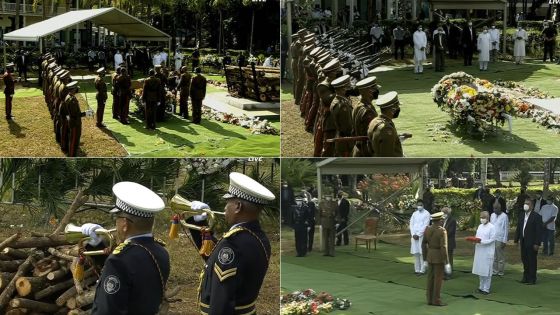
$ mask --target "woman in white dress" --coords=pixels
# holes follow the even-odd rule
[[[527,33],[522,27],[523,26],[519,25],[514,37],[514,55],[516,64],[520,64],[523,62],[524,58],[526,55],[525,47],[525,43],[528,38]]]

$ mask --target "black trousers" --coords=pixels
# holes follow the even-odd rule
[[[522,238],[520,243],[521,251],[521,256],[523,264],[523,281],[529,282],[533,283],[536,282],[537,262],[537,256],[538,252],[533,249],[533,244],[525,244]]]
[[[296,248],[297,256],[305,256],[307,252],[307,226],[304,224],[295,224],[294,227]]]
[[[348,230],[345,230],[342,234],[338,234],[338,233],[347,227],[347,221],[343,221],[345,222],[341,222],[338,227],[336,233],[337,233],[336,244],[338,247],[342,242],[344,245],[348,245],[349,243],[349,239]]]
[[[471,46],[472,47],[466,46],[468,47],[464,47],[463,54],[464,60],[464,64],[465,66],[469,66],[472,65],[473,51],[473,47]]]
[[[315,222],[310,222],[309,228],[310,227],[309,231],[307,232],[308,240],[308,251],[311,252],[313,248],[314,235],[315,229]]]
[[[550,55],[550,60],[551,62],[554,61],[554,47],[555,42],[553,41],[545,41],[544,44],[544,51],[543,62],[546,61],[547,57],[547,55]]]
[[[149,129],[155,129],[156,127],[156,114],[157,102],[146,102],[145,111],[145,118],[146,128]]]
[[[394,51],[394,58],[397,59],[398,53],[399,48],[400,50],[400,58],[403,59],[404,59],[404,53],[405,41],[403,40],[395,40],[394,43],[395,46]]]

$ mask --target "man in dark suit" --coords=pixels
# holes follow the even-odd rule
[[[200,124],[201,120],[202,101],[205,97],[206,93],[206,87],[207,81],[205,77],[201,75],[201,70],[198,66],[195,70],[196,75],[192,78],[190,92],[191,99],[192,105],[193,119],[193,123]]]
[[[445,32],[442,26],[439,26],[436,34],[434,34],[433,41],[434,46],[435,62],[435,71],[440,72],[444,71],[445,57],[446,52],[447,48],[447,39],[448,35]]]
[[[520,213],[518,220],[515,238],[514,241],[516,244],[520,243],[522,261],[524,270],[522,279],[520,282],[529,285],[534,285],[536,282],[537,260],[537,255],[542,239],[542,233],[543,225],[541,216],[537,213],[533,211],[533,201],[530,199],[526,199],[523,208],[525,213]]]
[[[155,77],[155,72],[152,68],[149,71],[149,78],[144,81],[144,85],[142,93],[142,99],[145,103],[145,121],[146,125],[145,128],[147,129],[156,130],[156,109],[161,98],[161,87],[160,85],[161,83],[159,79]]]
[[[473,51],[474,51],[476,45],[477,37],[474,29],[472,25],[472,21],[469,21],[464,27],[461,34],[461,41],[463,48],[464,66],[471,66],[472,64]]]
[[[455,239],[457,223],[455,218],[452,216],[452,212],[450,207],[445,207],[441,209],[444,214],[444,221],[443,226],[447,232],[447,238],[449,263],[453,270],[453,253],[456,246],[456,241]],[[451,279],[451,274],[445,274],[444,279],[446,280]]]
[[[338,193],[338,197],[337,222],[337,226],[336,231],[337,235],[336,246],[340,246],[342,242],[344,245],[348,245],[349,242],[347,226],[349,213],[350,209],[350,204],[348,200],[344,196],[342,190]],[[343,230],[345,231],[341,234],[337,234]]]
[[[543,193],[541,190],[537,190],[539,191],[536,191],[536,195],[535,199],[532,200],[534,208],[533,211],[536,211],[534,212],[539,213],[542,207],[543,206],[547,203],[546,202],[542,197]]]
[[[500,204],[501,208],[501,211],[507,214],[508,214],[508,211],[505,198],[503,197],[502,196],[501,192],[498,188],[494,193],[494,196],[491,202],[492,208],[492,213],[493,211],[493,206],[496,201]]]

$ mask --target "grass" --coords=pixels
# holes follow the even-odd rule
[[[35,88],[26,88],[17,90],[13,105],[12,113],[15,117],[13,121],[9,123],[2,118],[0,122],[0,155],[4,157],[65,157],[55,139],[52,122],[41,91]],[[94,118],[82,118],[82,132],[79,156],[126,156],[127,152],[112,135],[96,127]],[[84,99],[78,97],[82,110],[86,108]],[[2,92],[0,98],[5,98]],[[5,103],[2,99],[2,108]]]
[[[410,67],[375,73],[382,88],[381,94],[393,90],[399,92],[399,98],[402,104],[400,117],[394,120],[398,132],[412,133],[413,137],[403,143],[404,154],[409,157],[426,157],[435,156],[456,157],[477,156],[538,157],[556,156],[559,146],[560,135],[546,129],[528,119],[517,118],[513,120],[513,133],[509,133],[506,126],[483,141],[473,139],[451,132],[440,132],[449,130],[449,115],[438,109],[431,96],[430,90],[443,75],[433,71],[433,66],[428,66],[423,75],[415,75]],[[560,67],[554,64],[533,61],[520,66],[507,62],[501,62],[490,64],[488,72],[479,73],[475,61],[473,67],[464,67],[461,60],[446,60],[446,73],[465,71],[475,76],[491,80],[497,79],[518,81],[528,87],[536,87],[556,97],[560,97]],[[311,156],[313,147],[312,135],[303,131],[303,119],[299,117],[299,112],[290,98],[283,99],[282,107],[283,145],[282,152],[283,156]],[[283,86],[283,96],[291,92],[290,84],[286,82]]]
[[[448,314],[462,315],[483,314],[556,314],[558,306],[554,290],[560,278],[559,258],[555,257],[539,258],[538,282],[536,286],[525,286],[515,281],[521,279],[522,268],[520,264],[518,248],[511,246],[506,247],[507,253],[506,276],[492,278],[491,295],[483,296],[475,292],[478,286],[478,277],[472,274],[473,246],[462,240],[467,234],[461,231],[457,236],[457,245],[453,279],[443,283],[442,300],[450,306],[436,309],[427,305],[425,301],[426,276],[418,277],[413,274],[413,260],[410,254],[409,235],[404,233],[399,235],[382,235],[377,248],[370,253],[362,246],[355,252],[353,246],[336,247],[336,258],[324,257],[319,251],[314,251],[304,258],[295,258],[293,232],[289,229],[282,229],[282,292],[311,288],[319,292],[326,291],[336,296],[349,298],[352,302],[351,308],[346,311],[335,312],[342,315],[353,314],[406,314],[414,307],[414,314],[433,314],[437,311]],[[316,241],[315,249],[319,245]]]
[[[82,156],[144,156],[148,157],[209,156],[215,157],[226,156],[244,157],[249,156],[279,156],[280,137],[271,135],[253,135],[249,130],[242,127],[204,119],[199,126],[173,115],[165,122],[158,124],[158,129],[154,131],[144,129],[144,120],[132,114],[130,118],[131,125],[125,126],[112,118],[112,95],[109,93],[103,121],[107,126],[106,130],[96,129],[94,119],[90,118],[83,119],[84,127],[82,134]],[[36,88],[16,89],[13,112],[17,122],[9,127],[5,124],[0,124],[0,136],[5,139],[0,146],[0,156],[63,156],[54,139],[50,118],[42,97],[42,92]],[[87,99],[89,106],[95,111],[97,107],[92,79],[80,83],[80,95]],[[208,93],[216,92],[225,90],[214,86],[208,86]],[[131,102],[131,114],[136,110],[135,103]],[[273,125],[279,129],[280,122],[274,120]],[[85,110],[85,101],[82,106]]]
[[[169,219],[173,213],[170,209],[166,209],[157,216],[154,228],[155,236],[167,242],[166,248],[170,255],[171,271],[168,283],[168,288],[181,287],[179,293],[175,298],[179,300],[172,303],[170,315],[198,314],[197,309],[197,291],[199,283],[199,275],[204,263],[195,249],[184,234],[177,239],[172,241],[168,240]],[[280,281],[280,261],[279,254],[280,248],[278,227],[271,226],[265,228],[272,247],[272,253],[268,271],[257,301],[257,310],[259,314],[278,314],[278,296]],[[36,212],[32,213],[20,206],[0,204],[0,239],[7,237],[20,230],[26,235],[32,230],[36,232],[50,232],[55,228],[51,226],[34,226],[32,217],[37,217],[43,214]],[[108,215],[93,211],[87,211],[76,214],[71,222],[79,225],[89,222],[95,222],[111,229],[115,224]],[[13,225],[18,226],[22,224],[22,228],[9,227]]]

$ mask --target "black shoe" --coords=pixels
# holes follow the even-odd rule
[[[527,283],[529,282],[525,279],[521,279],[523,280],[520,280],[517,282],[522,283]]]
[[[99,128],[105,128],[106,126],[106,125],[102,123],[101,124],[97,124],[95,125]]]
[[[534,285],[537,283],[534,281],[529,281],[531,282],[526,282],[525,285]]]

